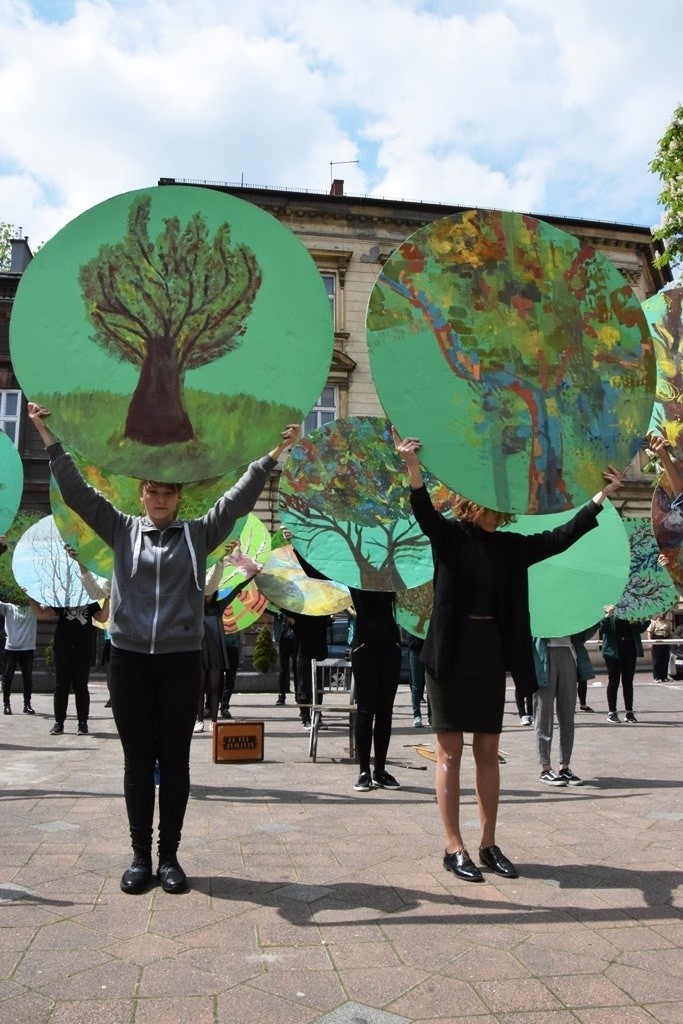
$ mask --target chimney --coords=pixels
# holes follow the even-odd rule
[[[33,255],[28,243],[28,235],[23,238],[14,238],[10,240],[11,252],[10,271],[20,273],[24,272],[32,259]]]
[[[344,179],[333,179],[330,190],[330,195],[335,196],[344,196]]]

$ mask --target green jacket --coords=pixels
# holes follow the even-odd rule
[[[625,620],[618,620],[613,614],[602,619],[599,625],[602,636],[601,650],[603,658],[619,659],[619,655],[616,631],[616,622]],[[642,657],[644,653],[640,635],[648,626],[650,620],[629,622],[636,649],[637,656]]]

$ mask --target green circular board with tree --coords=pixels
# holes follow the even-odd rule
[[[76,217],[41,249],[22,276],[12,313],[10,336],[13,367],[26,395],[50,410],[50,426],[59,438],[98,465],[129,476],[172,482],[212,478],[263,455],[275,446],[286,423],[302,421],[319,395],[327,379],[333,349],[333,327],[329,302],[319,271],[304,246],[289,229],[255,206],[215,190],[166,185],[118,195]]]
[[[611,261],[573,236],[533,217],[506,212],[473,210],[458,216],[447,216],[420,229],[399,246],[382,269],[369,299],[366,329],[373,378],[383,406],[402,437],[418,436],[423,443],[419,458],[432,473],[455,491],[485,506],[507,512],[548,514],[576,507],[599,489],[606,464],[625,467],[640,447],[650,419],[656,374],[652,340],[640,303]]]

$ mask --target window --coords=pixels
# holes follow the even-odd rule
[[[16,446],[18,446],[19,432],[19,423],[21,407],[21,390],[0,390],[0,426]]]
[[[335,329],[337,328],[337,311],[336,307],[337,293],[337,281],[336,274],[332,272],[322,272],[321,276],[327,292],[333,324]]]
[[[339,401],[338,390],[337,386],[326,386],[312,410],[305,419],[303,426],[303,434],[305,435],[318,428],[338,418]]]

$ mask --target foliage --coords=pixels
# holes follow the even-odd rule
[[[254,649],[252,657],[254,668],[263,673],[267,672],[278,661],[278,652],[273,640],[271,632],[269,628],[264,626],[259,633]]]
[[[43,657],[46,668],[51,672],[54,668],[54,641],[50,641],[43,649]]]
[[[11,246],[10,241],[17,235],[14,226],[6,222],[0,222],[0,268],[6,268],[10,266],[11,258]]]
[[[203,215],[195,213],[183,229],[177,217],[164,218],[164,229],[153,242],[148,235],[151,197],[147,194],[134,199],[129,212],[127,236],[119,243],[102,245],[94,258],[80,269],[79,279],[88,315],[96,330],[93,340],[120,361],[132,363],[142,371],[131,402],[125,435],[150,444],[162,444],[194,436],[184,408],[181,385],[186,371],[206,365],[236,348],[262,280],[255,256],[244,244],[230,248],[231,234],[229,223],[222,224],[211,241]]]
[[[24,533],[43,518],[43,513],[32,510],[20,510],[15,517],[11,526],[7,531],[8,551],[0,557],[0,600],[21,606],[25,606],[28,602],[25,592],[16,581],[12,570],[12,557],[17,543]]]
[[[655,157],[649,165],[650,169],[660,177],[663,187],[658,199],[664,208],[661,224],[653,232],[655,238],[665,242],[667,250],[654,261],[656,266],[661,267],[672,262],[677,263],[683,258],[683,105],[679,105],[674,112],[672,119],[658,144]]]

